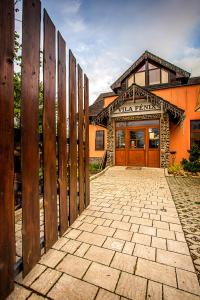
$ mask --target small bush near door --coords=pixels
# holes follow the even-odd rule
[[[185,171],[189,172],[196,173],[200,172],[200,148],[196,145],[195,145],[188,151],[190,155],[189,158],[189,160],[185,159],[182,160],[182,164]]]

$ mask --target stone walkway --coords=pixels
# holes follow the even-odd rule
[[[180,219],[186,239],[196,270],[198,278],[200,284],[200,178],[184,177],[177,177],[171,176],[167,178],[169,184],[173,199],[175,203]]]
[[[128,169],[124,167],[112,167],[105,174],[91,182],[91,204],[71,227],[67,232],[41,260],[26,278],[22,280],[21,275],[17,277],[16,289],[8,299],[44,299],[44,298],[68,300],[123,300],[127,299],[140,300],[200,300],[200,289],[192,261],[172,197],[162,169],[150,169],[144,168],[140,170]]]

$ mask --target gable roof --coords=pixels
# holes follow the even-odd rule
[[[180,108],[166,100],[152,93],[146,89],[136,84],[133,84],[123,93],[118,96],[115,100],[106,107],[96,116],[95,121],[97,123],[98,123],[102,124],[104,121],[108,119],[111,113],[121,106],[124,102],[128,100],[132,100],[138,98],[146,98],[148,102],[150,102],[154,104],[161,104],[164,112],[168,111],[173,117],[174,120],[176,121],[180,120],[183,116],[184,112],[184,110]]]
[[[117,95],[113,92],[104,92],[106,93],[101,93],[92,105],[89,106],[89,116],[95,116],[103,110],[104,106],[104,98],[112,96],[113,96]]]
[[[118,88],[121,86],[121,82],[127,77],[128,77],[133,70],[142,63],[143,60],[149,59],[157,63],[170,70],[175,72],[177,78],[188,78],[190,77],[190,73],[161,58],[157,56],[146,50],[131,66],[131,67],[124,72],[111,86],[112,89]]]

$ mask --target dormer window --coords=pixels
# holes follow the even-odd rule
[[[146,68],[146,64],[142,65],[134,74],[130,75],[127,81],[128,87],[129,87],[134,83],[141,86],[153,85],[167,83],[169,82],[169,75],[168,71],[165,70],[148,62],[147,66],[147,70]]]

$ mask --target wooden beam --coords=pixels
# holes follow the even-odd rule
[[[69,54],[69,122],[70,138],[69,153],[70,175],[70,197],[69,201],[70,215],[70,226],[76,219],[78,214],[77,209],[77,133],[76,110],[76,60],[73,54],[70,49]]]
[[[78,150],[79,156],[78,154],[79,170],[79,211],[81,214],[85,207],[84,200],[84,176],[85,178],[84,169],[84,154],[83,135],[84,118],[83,105],[83,73],[81,68],[79,64],[78,67],[78,139],[79,141],[78,146]]]
[[[58,181],[59,185],[59,208],[60,230],[61,237],[66,230],[68,226],[68,216],[67,193],[67,143],[66,128],[67,124],[66,117],[66,44],[60,33],[58,31],[58,91],[58,155],[59,177]]]
[[[21,134],[22,174],[22,235],[23,263],[23,275],[25,276],[34,266],[40,258],[41,253],[40,248],[40,219],[39,196],[39,156],[38,133],[39,92],[40,53],[40,33],[41,11],[41,4],[39,0],[33,0],[31,1],[23,1],[22,43],[22,90],[21,113]]]
[[[45,236],[45,247],[46,251],[55,243],[58,237],[57,228],[57,186],[56,163],[56,138],[55,115],[55,93],[56,71],[55,44],[55,27],[47,13],[44,9],[44,77],[44,101],[43,124],[43,143],[44,151],[43,149],[44,165],[44,202]]]
[[[89,205],[90,201],[90,191],[89,164],[89,82],[87,77],[84,73],[84,101],[85,119],[85,205],[86,207]]]
[[[14,192],[13,188],[14,174],[14,117],[13,110],[14,112],[13,73],[13,63],[14,41],[14,1],[10,0],[1,0],[0,3],[0,77],[0,300],[5,299],[14,288],[14,270],[15,248],[14,214]]]

